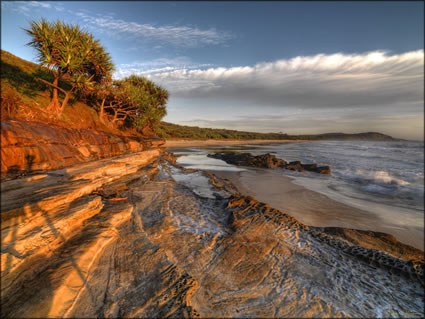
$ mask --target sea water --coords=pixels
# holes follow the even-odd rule
[[[197,169],[238,171],[248,169],[228,164],[220,160],[207,157],[207,154],[223,150],[233,150],[252,153],[254,155],[269,153],[287,161],[299,160],[303,163],[316,163],[320,166],[328,164],[331,168],[331,175],[325,175],[312,172],[298,172],[282,169],[273,170],[277,173],[291,177],[294,183],[301,185],[311,190],[324,194],[333,199],[367,211],[371,211],[385,218],[398,219],[399,223],[423,228],[424,222],[424,143],[419,141],[315,141],[309,142],[295,143],[227,146],[213,147],[195,147],[178,150],[175,154],[180,156],[177,162],[184,166]]]

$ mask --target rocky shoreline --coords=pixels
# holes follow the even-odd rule
[[[330,174],[331,170],[329,166],[322,166],[318,167],[317,164],[303,164],[299,161],[293,161],[288,163],[284,160],[277,157],[269,153],[255,156],[250,153],[228,152],[221,152],[206,155],[209,157],[219,159],[224,161],[229,164],[240,166],[246,166],[266,168],[284,168],[290,170],[301,172],[305,170],[322,174]]]
[[[185,169],[175,164],[175,158],[159,148],[149,150],[77,165],[23,178],[2,182],[2,210],[1,291],[2,315],[8,317],[226,317],[232,316],[279,317],[347,316],[352,317],[423,316],[423,275],[424,267],[423,252],[399,242],[390,235],[340,228],[308,227],[292,217],[250,197],[242,196],[230,182],[208,173]]]
[[[165,143],[165,141],[156,137],[145,138],[130,136],[115,135],[94,130],[66,128],[40,122],[32,122],[17,120],[1,121],[1,179],[8,179],[44,171],[56,169],[100,159],[156,148]]]

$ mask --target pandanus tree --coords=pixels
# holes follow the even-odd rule
[[[143,77],[135,75],[128,77],[123,80],[131,89],[131,99],[137,108],[136,116],[134,119],[134,124],[139,130],[146,131],[154,131],[162,118],[166,115],[166,105],[168,98],[168,92],[164,89],[153,82]]]
[[[38,21],[34,21],[30,24],[30,28],[25,30],[32,39],[27,45],[35,48],[38,53],[37,57],[41,65],[47,67],[52,73],[54,77],[52,82],[38,79],[52,87],[52,96],[51,101],[48,107],[49,111],[56,112],[61,115],[67,104],[72,94],[77,90],[88,90],[96,83],[100,83],[104,77],[110,75],[114,67],[110,56],[98,41],[89,33],[80,29],[77,25],[67,24],[58,20],[54,23],[49,23],[45,18]],[[59,86],[59,81],[63,79],[70,83],[70,88],[66,89]],[[61,105],[59,102],[58,91],[62,92],[65,95]]]
[[[136,106],[132,94],[132,88],[124,81],[114,81],[109,88],[108,93],[107,104],[103,107],[111,113],[113,113],[113,118],[112,116],[111,122],[115,124],[119,121],[124,121],[128,119],[132,122],[136,116],[137,110],[137,104]]]
[[[94,105],[95,108],[98,112],[100,121],[105,124],[105,118],[106,114],[105,110],[107,107],[107,103],[113,98],[114,92],[112,77],[109,74],[100,81],[96,83],[87,90],[83,91],[83,95],[88,99],[90,104]]]
[[[128,121],[134,126],[142,131],[150,131],[154,130],[159,122],[166,114],[166,103],[168,99],[168,92],[153,82],[143,77],[132,75],[132,76],[119,80],[104,82],[100,85],[95,86],[96,90],[93,93],[95,97],[100,119],[103,123],[107,113],[110,114],[110,121],[114,124],[120,121]]]

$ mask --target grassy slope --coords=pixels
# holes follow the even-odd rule
[[[83,102],[71,99],[65,109],[62,117],[59,119],[53,114],[46,113],[46,108],[50,101],[50,88],[46,85],[36,80],[38,78],[42,78],[51,82],[52,76],[49,71],[36,64],[24,60],[8,52],[1,50],[1,84],[2,104],[7,92],[17,95],[19,101],[16,105],[16,110],[12,118],[28,121],[38,121],[69,128],[87,128],[108,133],[120,135],[140,135],[134,130],[120,130],[109,125],[105,125],[100,122],[97,113],[94,109]],[[64,82],[60,84],[65,88],[68,84]],[[2,107],[2,119],[6,118]],[[63,98],[60,92],[60,98]]]

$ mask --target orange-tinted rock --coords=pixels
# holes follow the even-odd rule
[[[17,175],[24,172],[32,172],[56,169],[94,160],[135,152],[157,147],[164,144],[164,140],[154,137],[145,138],[114,135],[85,129],[74,129],[48,125],[44,123],[12,120],[1,122],[1,175]]]
[[[168,161],[174,164],[176,163],[177,157],[178,156],[176,156],[172,153],[168,152],[164,152],[162,155],[163,158]]]
[[[330,174],[331,172],[330,167],[328,166],[323,166],[322,167],[318,167],[314,170],[318,173],[325,174]]]

